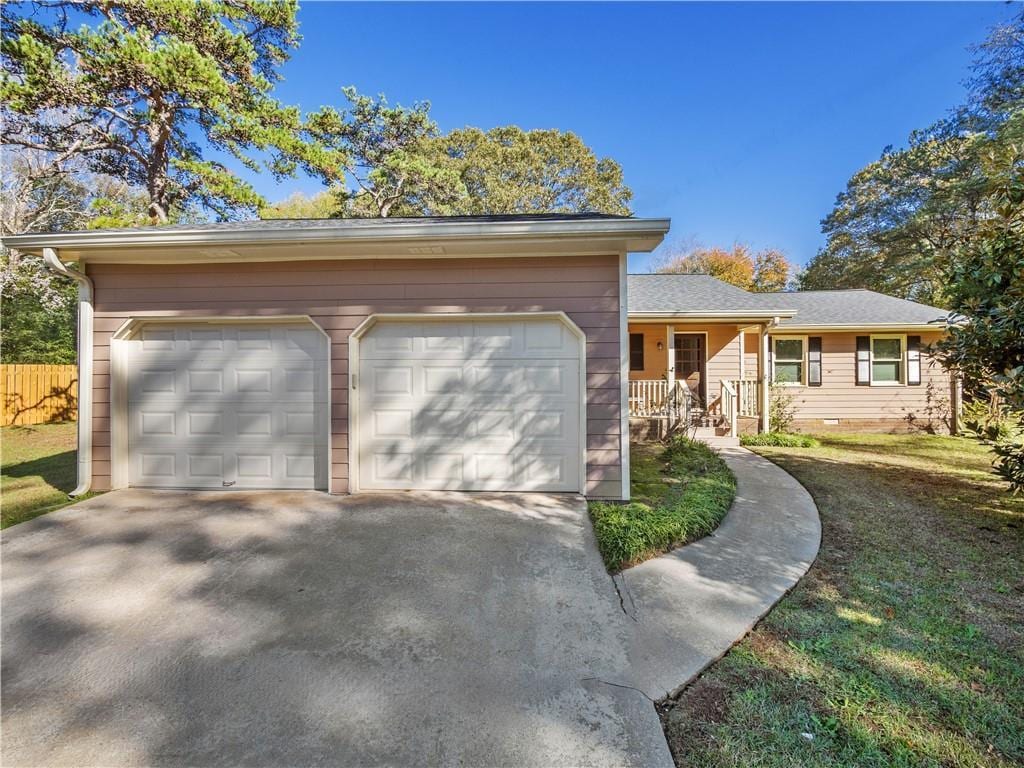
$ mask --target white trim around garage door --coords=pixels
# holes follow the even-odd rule
[[[251,316],[224,316],[220,315],[198,316],[169,316],[147,315],[128,318],[110,337],[110,419],[111,441],[111,489],[127,488],[129,472],[128,421],[128,368],[126,342],[131,340],[144,326],[152,324],[168,324],[183,325],[208,323],[222,325],[246,324],[273,325],[304,323],[310,325],[326,339],[327,412],[326,417],[328,421],[326,454],[327,458],[327,487],[330,491],[333,439],[331,424],[332,401],[331,392],[331,340],[329,334],[309,315]]]
[[[359,411],[357,390],[360,384],[358,380],[360,355],[359,350],[360,339],[372,328],[379,323],[390,322],[449,322],[456,320],[498,321],[511,319],[525,321],[558,320],[579,340],[579,377],[580,383],[579,412],[579,468],[579,492],[585,495],[587,479],[587,421],[586,417],[587,397],[586,334],[563,311],[553,312],[461,313],[380,313],[370,315],[352,331],[349,337],[348,424],[349,493],[359,493]]]

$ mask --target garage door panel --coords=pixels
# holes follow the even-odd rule
[[[485,360],[492,354],[517,358],[575,358],[578,354],[578,339],[566,326],[554,320],[541,322],[531,321],[434,323],[389,322],[378,324],[360,343],[362,360],[404,360],[409,354],[437,359],[463,360],[473,357]]]
[[[302,407],[289,403],[277,404],[272,410],[241,408],[228,403],[217,409],[215,402],[203,408],[188,407],[177,409],[153,408],[134,409],[130,437],[139,445],[147,439],[161,439],[169,437],[195,438],[206,444],[222,441],[243,443],[247,440],[288,440],[306,442],[326,435],[327,427],[320,410],[313,405]]]
[[[133,451],[134,475],[137,485],[173,488],[312,488],[316,482],[316,452],[304,446],[291,450],[284,448],[247,450],[234,445],[226,445],[221,452],[211,446],[200,451],[179,450],[175,451],[138,449]]]
[[[130,484],[159,487],[326,488],[328,428],[326,341],[320,333],[307,326],[204,326],[144,327],[130,355],[128,384]]]
[[[462,490],[580,490],[580,346],[577,337],[557,320],[442,323],[379,323],[360,342],[359,436],[360,456],[360,483],[363,488],[424,488]]]

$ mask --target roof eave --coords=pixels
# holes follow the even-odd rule
[[[778,326],[780,330],[806,332],[852,331],[863,330],[879,332],[892,331],[944,331],[950,324],[946,320],[927,323],[900,323],[896,322],[880,323],[834,324],[785,324]]]
[[[733,311],[714,311],[648,312],[628,311],[628,317],[632,319],[653,320],[676,320],[680,319],[693,320],[721,320],[754,319],[762,321],[777,318],[791,318],[797,314],[797,310],[785,309],[767,311],[758,310],[754,311],[741,310]]]
[[[356,243],[365,244],[416,240],[443,241],[504,239],[508,240],[593,238],[622,240],[628,250],[636,252],[651,251],[662,241],[670,226],[670,219],[597,219],[584,221],[490,222],[382,222],[351,227],[308,227],[268,228],[255,230],[237,229],[128,229],[116,231],[91,231],[60,233],[34,233],[4,237],[0,243],[27,253],[39,254],[43,248],[72,249],[78,252],[127,248],[141,248],[264,245],[299,243]]]

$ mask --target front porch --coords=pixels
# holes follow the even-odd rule
[[[629,384],[629,414],[631,425],[635,425],[642,433],[663,436],[680,428],[694,428],[703,435],[735,437],[760,431],[760,381],[756,379],[720,380],[718,393],[714,400],[705,407],[682,381],[630,379]]]
[[[631,322],[629,326],[630,357],[629,404],[631,431],[662,436],[681,428],[698,430],[703,436],[736,437],[741,434],[768,430],[767,414],[762,405],[768,398],[767,383],[764,376],[767,342],[764,325]]]

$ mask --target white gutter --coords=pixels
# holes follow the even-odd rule
[[[840,332],[863,331],[881,332],[888,331],[898,332],[913,331],[944,331],[950,323],[944,320],[933,323],[872,323],[816,325],[784,324],[777,325],[780,332]]]
[[[81,272],[69,270],[60,260],[55,249],[47,247],[42,249],[42,257],[46,265],[52,270],[75,281],[78,285],[78,320],[77,339],[78,361],[78,417],[77,422],[78,462],[78,486],[68,495],[75,497],[88,493],[91,487],[92,473],[92,398],[93,368],[93,285],[91,279]]]
[[[669,312],[663,311],[655,312],[633,311],[628,312],[629,319],[641,322],[684,320],[702,321],[707,320],[738,320],[751,319],[759,322],[781,317],[790,318],[797,315],[797,309],[774,309],[767,310],[719,311],[683,311]]]
[[[270,219],[249,227],[211,226],[190,228],[156,227],[116,230],[92,230],[62,233],[35,233],[3,237],[3,244],[31,253],[43,248],[104,249],[139,246],[153,247],[168,246],[334,242],[367,242],[379,240],[440,240],[473,238],[592,237],[596,236],[619,237],[629,240],[655,239],[659,242],[669,229],[670,219],[614,219],[481,222],[477,221],[428,222],[413,220],[323,220],[319,223],[310,222],[299,226],[276,225]]]

